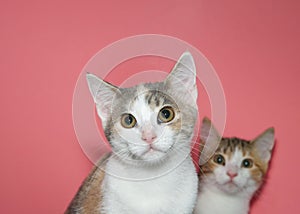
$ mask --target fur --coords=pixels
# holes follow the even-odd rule
[[[244,140],[239,138],[220,138],[216,130],[208,120],[206,119],[204,126],[206,131],[212,127],[211,135],[215,135],[210,139],[220,139],[220,143],[214,155],[206,163],[201,166],[200,175],[200,182],[197,203],[194,213],[197,214],[246,214],[249,212],[251,199],[254,194],[260,187],[263,182],[263,179],[267,171],[269,162],[274,144],[274,129],[270,128],[258,137],[251,141]],[[250,167],[245,167],[242,163],[246,160],[251,162]],[[221,162],[217,162],[222,154]]]
[[[100,213],[100,211],[102,204],[103,196],[100,188],[102,184],[104,178],[105,172],[105,166],[107,161],[111,154],[105,154],[95,167],[93,169],[89,175],[84,181],[73,199],[65,212],[65,214],[93,214]]]
[[[188,214],[192,212],[196,202],[198,181],[196,171],[190,156],[191,143],[194,132],[194,127],[198,113],[196,101],[197,97],[196,74],[194,62],[190,53],[186,52],[181,57],[164,82],[145,83],[129,88],[120,88],[104,81],[92,74],[87,74],[87,79],[90,91],[96,104],[97,112],[101,119],[103,128],[113,152],[105,162],[105,168],[103,177],[96,170],[94,176],[101,176],[101,180],[92,188],[96,188],[98,204],[92,204],[92,210],[98,210],[94,213],[112,214],[117,213],[130,214],[141,213],[149,214],[156,213]],[[162,110],[168,108],[173,116],[170,120],[162,122],[159,117]],[[88,201],[91,196],[87,190],[91,188],[87,182],[79,191],[78,195],[85,195]],[[82,213],[83,206],[79,202],[75,213]]]

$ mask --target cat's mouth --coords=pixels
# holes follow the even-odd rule
[[[166,152],[158,148],[154,147],[150,145],[148,149],[147,150],[143,152],[142,156],[146,155],[147,154],[153,154],[158,152],[159,153],[166,153]]]
[[[150,146],[149,144],[147,148],[144,148],[144,150],[139,156],[144,159],[149,159],[149,158],[151,159],[156,158],[154,159],[159,159],[165,156],[166,156],[166,155],[169,150],[169,147],[168,149],[166,148],[161,148],[158,146],[156,146],[152,144]]]
[[[130,152],[136,159],[143,160],[152,161],[157,160],[161,160],[165,157],[166,157],[168,152],[172,146],[170,147],[162,147],[162,148],[158,145],[150,144],[152,145],[147,144],[149,145],[145,145],[138,148],[140,149],[128,147],[130,148],[128,148]]]
[[[230,187],[238,187],[238,185],[233,181],[235,180],[230,180],[224,184]]]
[[[220,185],[219,184],[219,188],[226,192],[231,193],[236,193],[240,191],[241,191],[241,187],[233,180],[230,180],[225,183]]]

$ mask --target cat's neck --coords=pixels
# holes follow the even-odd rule
[[[251,197],[249,195],[241,194],[228,194],[214,186],[206,186],[200,182],[201,188],[200,186],[197,202],[195,209],[194,214],[213,214],[211,213],[218,214],[248,214],[249,210],[250,202]]]
[[[172,156],[168,160],[161,164],[150,166],[141,166],[138,168],[133,165],[129,165],[112,156],[106,166],[106,174],[103,183],[103,191],[106,193],[103,199],[103,207],[108,211],[115,210],[108,213],[175,213],[173,214],[191,213],[194,207],[197,195],[197,187],[198,181],[194,165],[190,156],[182,159],[177,159],[177,153]],[[170,166],[171,162],[175,162],[176,164]],[[114,174],[110,172],[113,170]]]
[[[108,165],[106,169],[108,174],[117,176],[118,177],[128,178],[130,180],[139,180],[150,179],[155,178],[168,173],[171,171],[175,170],[181,166],[185,166],[185,163],[192,161],[188,150],[186,151],[177,152],[175,151],[169,153],[167,158],[160,163],[152,164],[154,165],[140,164],[129,164],[118,157],[113,155],[110,158]]]

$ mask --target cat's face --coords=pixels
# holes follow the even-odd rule
[[[205,168],[209,168],[210,174],[206,173],[205,176],[208,176],[212,181],[216,183],[217,187],[225,192],[230,193],[234,193],[245,190],[249,188],[256,188],[261,182],[265,172],[263,168],[264,163],[257,158],[249,141],[245,141],[241,139],[235,138],[223,138],[218,149],[217,149],[216,153],[202,169],[207,172],[208,169],[203,169]]]
[[[249,141],[237,138],[222,138],[220,144],[215,153],[201,168],[203,175],[201,175],[204,182],[208,185],[212,185],[226,193],[231,194],[245,193],[247,195],[252,195],[259,187],[267,170],[274,142],[274,130],[271,128],[266,131],[260,136],[253,141]]]
[[[196,103],[197,91],[195,80],[195,66],[192,57],[189,53],[185,53],[179,60],[171,73],[166,80],[162,82],[141,84],[130,88],[118,88],[107,83],[90,74],[87,77],[90,89],[95,101],[98,115],[100,116],[105,133],[114,153],[125,161],[130,162],[140,162],[153,164],[164,159],[169,155],[170,151],[175,151],[179,152],[184,148],[189,148],[194,126],[197,116],[197,107]]]
[[[169,150],[173,148],[174,145],[178,141],[189,140],[191,134],[190,130],[186,130],[189,135],[184,135],[182,131],[187,129],[181,126],[188,119],[191,123],[195,123],[191,116],[181,111],[176,101],[167,95],[166,94],[166,90],[162,90],[163,84],[156,83],[158,84],[152,84],[140,85],[134,88],[130,88],[131,92],[126,94],[124,93],[120,99],[116,101],[115,106],[120,106],[112,109],[112,116],[105,127],[105,131],[115,153],[121,155],[125,158],[128,159],[132,158],[136,160],[151,161],[157,161],[165,157]]]

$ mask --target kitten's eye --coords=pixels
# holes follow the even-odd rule
[[[174,111],[172,107],[165,107],[161,109],[158,115],[158,121],[162,123],[166,123],[169,122],[174,119],[175,115]]]
[[[225,159],[222,155],[218,154],[216,156],[215,154],[213,161],[214,159],[214,162],[220,165],[223,165],[224,167],[225,163]]]
[[[242,167],[247,168],[251,168],[253,165],[253,161],[250,159],[244,159],[242,163]]]
[[[134,116],[130,114],[123,114],[121,118],[121,125],[125,128],[133,128],[136,124],[136,120]]]

